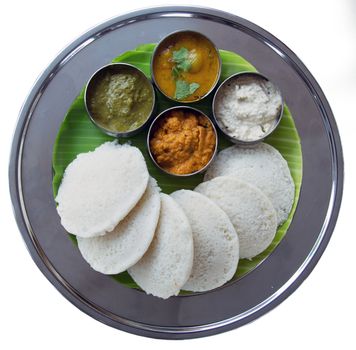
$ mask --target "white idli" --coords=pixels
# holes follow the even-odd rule
[[[67,231],[81,237],[90,237],[102,235],[111,230],[125,217],[141,198],[146,189],[149,177],[145,161],[139,149],[126,144],[120,145],[114,142],[106,142],[91,152],[79,154],[66,168],[56,199],[58,204],[57,209],[58,213],[61,218],[61,223]]]
[[[260,189],[271,201],[277,213],[277,220],[279,225],[283,223],[287,218],[292,207],[294,199],[295,187],[287,162],[275,148],[265,143],[261,143],[253,147],[245,148],[236,146],[232,146],[220,152],[207,170],[204,179],[206,181],[219,176],[236,176],[241,180],[250,183]]]
[[[247,183],[240,181],[236,177],[222,176],[200,184],[196,187],[196,191],[206,196],[216,203],[221,209],[225,211],[235,228],[239,238],[240,254],[240,258],[251,258],[257,255],[266,249],[272,241],[275,235],[277,227],[277,222],[276,213],[269,199],[257,188]]]
[[[159,189],[154,179],[150,178],[147,188],[144,194],[132,211],[110,232],[103,236],[88,238],[77,237],[78,246],[81,253],[84,258],[90,265],[95,270],[105,274],[116,274],[126,270],[137,262],[144,254],[147,250],[153,238],[158,221],[160,210],[160,198]]]
[[[192,231],[188,220],[181,207],[169,196],[165,194],[161,194],[161,210],[158,224],[154,238],[148,250],[139,262],[127,270],[136,283],[147,293],[165,299],[173,295],[177,295],[182,287],[188,279],[192,270],[193,260],[193,244]]]
[[[207,197],[195,192],[187,190],[180,190],[170,194],[183,209],[188,218],[192,229],[194,246],[194,258],[192,271],[190,277],[183,287],[184,290],[196,292],[201,292],[213,289],[222,285],[231,279],[234,275],[237,268],[239,257],[239,243],[237,234],[230,220],[225,212]]]

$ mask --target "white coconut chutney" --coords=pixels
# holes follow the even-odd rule
[[[217,94],[214,107],[216,119],[226,134],[238,140],[245,141],[254,141],[262,138],[269,133],[276,123],[280,114],[282,106],[282,97],[280,91],[273,83],[258,76],[236,76],[223,85]]]

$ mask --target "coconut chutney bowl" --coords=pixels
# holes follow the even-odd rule
[[[111,63],[100,68],[91,76],[86,85],[84,95],[84,101],[88,116],[95,126],[108,135],[116,137],[129,137],[135,135],[143,130],[147,125],[155,110],[155,91],[151,82],[140,69],[130,64],[124,63]]]
[[[97,26],[81,36],[63,50],[36,81],[21,110],[13,138],[9,168],[9,183],[13,209],[19,230],[31,256],[39,269],[64,298],[92,318],[116,329],[147,337],[170,339],[198,338],[233,330],[255,320],[275,308],[294,292],[311,273],[327,247],[336,223],[341,203],[343,188],[343,159],[341,142],[336,122],[328,102],[318,83],[304,64],[286,45],[265,30],[246,20],[231,14],[211,9],[175,6],[151,8],[119,16]],[[61,225],[54,198],[54,189],[66,169],[61,162],[74,160],[73,146],[80,152],[89,152],[112,138],[98,129],[89,119],[84,105],[82,91],[93,73],[115,58],[129,51],[132,64],[144,56],[142,70],[147,74],[154,45],[172,32],[187,29],[204,33],[219,47],[222,61],[235,60],[221,70],[224,77],[232,74],[231,67],[239,67],[239,71],[252,66],[280,87],[286,104],[280,126],[265,141],[276,146],[282,142],[281,152],[289,158],[291,166],[303,163],[293,172],[301,179],[299,200],[286,234],[270,254],[245,275],[209,292],[180,295],[163,300],[123,284],[129,276],[114,277],[101,274],[90,267]],[[159,183],[166,175],[170,179],[163,187],[165,193],[171,193],[179,187],[194,185],[194,177],[171,177],[158,170],[147,153],[147,128],[130,139],[133,145],[141,147],[150,171]],[[171,102],[157,94],[157,110],[161,112],[171,106]],[[210,101],[208,97],[194,107],[211,113]],[[299,141],[296,152],[289,152],[297,134]],[[199,104],[210,104],[203,110]],[[219,145],[224,140],[219,134]]]
[[[243,146],[251,146],[263,141],[275,131],[279,124],[283,116],[284,108],[284,100],[280,89],[264,75],[258,72],[240,72],[230,76],[222,82],[215,92],[212,104],[213,117],[216,124],[225,137],[234,143]]]

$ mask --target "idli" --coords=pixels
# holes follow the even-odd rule
[[[265,143],[261,143],[257,145],[249,148],[234,146],[227,148],[219,153],[206,172],[204,179],[206,181],[218,176],[236,176],[241,180],[250,183],[260,189],[271,201],[277,213],[277,217],[278,225],[282,224],[288,217],[294,201],[295,186],[287,163],[277,149]]]
[[[183,209],[187,216],[192,229],[194,246],[194,256],[192,272],[188,280],[183,287],[183,289],[195,292],[202,292],[216,288],[222,285],[231,279],[234,275],[237,268],[239,257],[239,243],[237,234],[230,220],[225,212],[207,197],[195,192],[188,190],[180,190],[170,194]]]
[[[61,223],[67,231],[81,237],[90,237],[102,235],[111,230],[125,217],[141,198],[146,189],[149,177],[146,164],[142,154],[138,148],[126,144],[122,145],[112,142],[106,142],[91,152],[79,154],[66,168],[56,199],[58,204],[57,209],[58,213],[61,218]]]
[[[135,265],[127,270],[136,283],[147,293],[165,299],[173,295],[177,295],[190,276],[193,263],[193,242],[192,231],[188,219],[180,206],[169,196],[165,194],[161,194],[161,210],[158,224],[154,238],[148,250],[142,258]]]
[[[194,190],[206,196],[216,203],[220,208],[226,212],[236,230],[239,240],[240,258],[252,258],[266,249],[272,241],[275,235],[277,227],[277,222],[276,213],[269,199],[257,188],[245,182],[240,181],[236,177],[222,176],[200,184]]]
[[[77,237],[78,246],[81,253],[84,258],[90,265],[95,270],[105,274],[116,274],[126,270],[137,262],[144,254],[147,250],[153,238],[158,221],[160,210],[160,198],[159,189],[154,179],[150,178],[147,188],[143,196],[133,210],[110,232],[102,236],[89,238]]]

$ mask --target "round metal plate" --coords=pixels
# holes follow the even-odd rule
[[[141,335],[160,338],[191,338],[209,335],[235,328],[253,320],[275,307],[296,289],[312,270],[326,247],[334,228],[341,201],[343,181],[343,163],[341,146],[336,124],[329,106],[318,84],[306,68],[291,50],[270,34],[250,22],[229,14],[209,9],[186,7],[164,7],[139,11],[113,19],[89,31],[70,45],[54,60],[37,81],[23,107],[14,136],[9,171],[10,190],[17,223],[31,255],[42,272],[65,297],[80,309],[100,321],[116,328]],[[190,29],[205,33],[219,48],[237,52],[246,58],[262,73],[271,78],[281,89],[294,118],[301,139],[303,154],[303,180],[299,203],[292,223],[284,239],[268,258],[254,270],[243,278],[211,292],[162,300],[125,287],[106,276],[92,270],[69,240],[57,215],[51,187],[52,178],[51,159],[55,138],[66,111],[93,72],[121,53],[143,43],[158,42],[164,35],[180,29]]]

